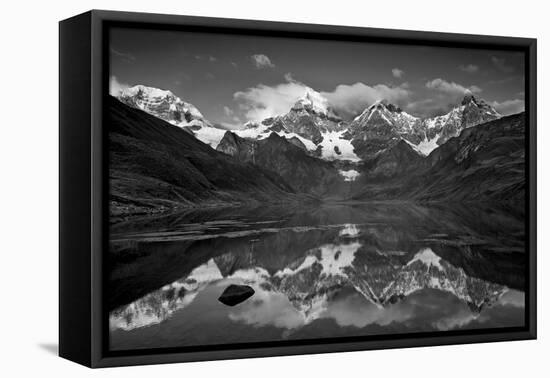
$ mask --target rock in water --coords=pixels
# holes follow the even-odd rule
[[[252,296],[255,292],[250,286],[244,285],[237,285],[233,284],[228,286],[221,295],[218,299],[220,302],[228,306],[234,306],[243,302]]]

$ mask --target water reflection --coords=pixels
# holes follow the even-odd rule
[[[124,349],[215,344],[262,341],[458,329],[521,326],[524,321],[524,278],[525,256],[522,251],[524,233],[521,213],[513,209],[453,209],[384,204],[380,205],[337,206],[298,210],[278,209],[232,209],[228,212],[194,212],[165,218],[149,219],[113,226],[111,244],[111,311],[110,315],[111,349]],[[219,303],[216,298],[232,283],[250,285],[256,293],[243,303],[231,308]]]

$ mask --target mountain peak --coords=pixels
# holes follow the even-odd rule
[[[472,93],[468,91],[464,96],[461,103],[462,105],[466,105],[471,102],[476,102],[477,100],[477,98]]]
[[[472,93],[468,92],[464,97],[461,103],[461,105],[468,107],[468,106],[472,106],[479,109],[484,112],[488,115],[496,117],[501,117],[501,115],[488,103],[483,99],[474,96]]]
[[[122,90],[116,96],[118,100],[130,106],[144,111],[150,114],[180,127],[189,126],[199,127],[212,125],[207,121],[199,110],[192,104],[184,101],[169,90],[160,89],[139,84]]]
[[[123,96],[129,96],[144,95],[148,97],[156,97],[154,98],[163,97],[161,98],[168,97],[173,97],[181,101],[182,100],[177,97],[169,90],[165,90],[157,88],[147,86],[143,85],[137,85],[121,90],[120,95]]]
[[[385,108],[391,112],[401,113],[402,111],[403,110],[396,105],[392,103],[391,103],[386,99],[381,99],[376,101],[366,109],[381,109]]]
[[[292,109],[295,110],[305,109],[307,111],[312,110],[316,113],[321,114],[328,115],[329,109],[328,100],[318,92],[312,89],[313,88],[306,87],[304,95],[300,98],[296,102]]]
[[[376,101],[366,108],[362,113],[355,117],[354,121],[360,121],[362,120],[368,122],[371,118],[374,113],[379,112],[384,120],[388,123],[392,123],[388,117],[400,117],[401,115],[410,116],[405,113],[397,106],[391,103],[386,99],[381,99]]]

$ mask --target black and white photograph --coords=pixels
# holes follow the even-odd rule
[[[472,330],[519,329],[526,326],[527,249],[526,244],[526,57],[522,51],[229,34],[112,26],[108,40],[108,92],[104,106],[105,127],[108,134],[108,245],[104,292],[110,352],[297,341],[340,340],[425,333],[446,334]]]
[[[531,0],[511,4],[465,0],[453,3],[430,0],[380,2],[293,0],[264,1],[96,0],[52,2],[31,0],[6,3],[2,24],[2,182],[2,332],[0,376],[10,378],[52,375],[57,378],[112,377],[280,378],[285,377],[346,378],[365,376],[413,378],[538,377],[547,367],[550,331],[545,322],[550,309],[547,299],[550,197],[550,118],[545,106],[550,86],[550,29],[543,3]]]

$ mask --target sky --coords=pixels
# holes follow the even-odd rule
[[[388,44],[271,37],[120,28],[112,28],[110,36],[110,93],[122,88],[139,84],[171,91],[183,100],[194,104],[209,121],[231,128],[240,128],[246,121],[260,121],[268,117],[286,113],[297,99],[303,96],[307,87],[313,88],[327,98],[330,105],[345,119],[351,119],[375,101],[385,99],[399,106],[408,113],[422,117],[444,114],[459,103],[466,92],[484,99],[504,115],[516,113],[524,110],[524,53],[505,51]]]

